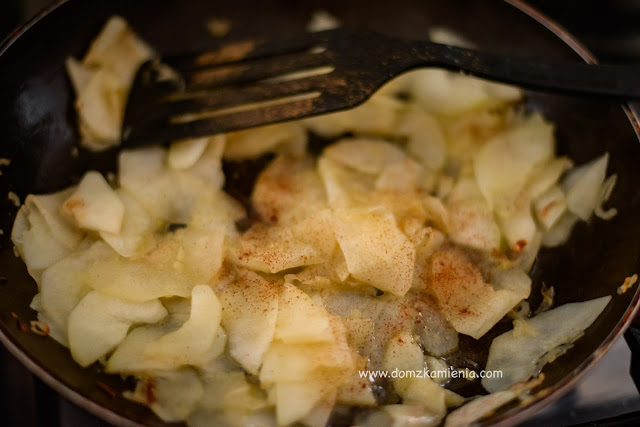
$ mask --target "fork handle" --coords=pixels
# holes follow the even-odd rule
[[[532,89],[550,90],[572,94],[596,95],[629,99],[640,99],[640,67],[624,65],[596,65],[557,61],[548,61],[531,58],[510,56],[492,53],[480,52],[468,49],[426,42],[412,42],[410,48],[416,63],[410,66],[415,67],[427,65],[438,66],[452,70],[464,71],[476,76],[507,83],[515,84]]]

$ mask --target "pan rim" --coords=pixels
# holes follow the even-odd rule
[[[598,363],[627,329],[640,311],[640,288],[637,288],[633,299],[622,317],[598,348],[566,377],[554,385],[545,389],[543,394],[535,397],[524,406],[509,411],[493,420],[492,425],[501,426],[515,425],[524,421],[551,404],[572,389],[581,378]],[[92,414],[116,426],[141,426],[143,425],[97,403],[72,388],[29,357],[27,353],[11,340],[0,327],[0,341],[10,353],[24,365],[28,370],[69,401]],[[537,22],[557,37],[577,54],[584,61],[591,64],[598,64],[597,58],[587,48],[562,26],[523,0],[502,0]],[[20,26],[13,30],[10,34],[0,41],[0,56],[6,53],[19,38],[38,22],[70,0],[57,0]],[[640,139],[640,113],[627,103],[621,105],[639,139]]]

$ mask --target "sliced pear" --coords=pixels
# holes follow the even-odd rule
[[[115,191],[125,208],[121,229],[119,233],[112,233],[104,231],[100,231],[100,237],[112,247],[116,252],[125,257],[130,257],[142,254],[148,246],[152,242],[153,238],[152,234],[157,227],[156,221],[154,220],[139,202],[125,191],[119,189]]]
[[[164,371],[155,373],[151,382],[153,389],[145,394],[154,396],[154,400],[149,404],[154,413],[164,421],[168,423],[181,421],[187,418],[199,405],[200,401],[204,394],[205,390],[200,377],[197,372],[189,369],[183,369],[175,371]]]
[[[546,163],[553,155],[554,147],[553,126],[547,122],[539,115],[532,115],[511,126],[506,130],[493,138],[482,147],[474,160],[474,170],[476,179],[481,192],[493,210],[503,217],[509,217],[511,212],[515,209],[515,201],[527,183],[534,170],[539,166]]]
[[[161,360],[176,367],[189,364],[196,365],[210,359],[211,355],[207,354],[215,341],[221,318],[221,305],[218,299],[210,287],[206,285],[197,285],[192,292],[192,301],[190,317],[178,330],[171,332],[148,344],[143,351],[144,356],[151,360]]]
[[[465,255],[459,250],[444,250],[434,254],[432,258],[432,279],[430,288],[438,300],[440,308],[447,319],[458,332],[479,339],[520,301],[529,295],[529,288],[519,282],[514,288],[506,288],[509,281],[495,280],[495,288],[485,282],[479,270],[469,262]],[[518,269],[518,274],[523,273]]]
[[[332,144],[324,150],[323,155],[327,158],[360,172],[369,174],[376,175],[382,172],[386,166],[403,160],[406,156],[402,149],[390,143],[383,140],[367,138],[346,138],[338,141]]]
[[[557,222],[567,209],[567,203],[564,194],[559,186],[555,185],[537,198],[534,202],[534,209],[538,220],[547,231]]]
[[[100,173],[94,171],[90,171],[85,174],[74,193],[66,200],[62,206],[64,212],[74,217],[77,225],[81,228],[98,231],[103,231],[116,234],[120,233],[124,216],[125,207],[123,203],[108,183]]]
[[[497,337],[492,342],[486,367],[487,371],[499,370],[503,373],[500,377],[482,378],[482,386],[490,392],[495,392],[505,390],[518,382],[525,381],[538,374],[542,367],[547,363],[552,361],[567,350],[568,346],[581,336],[584,332],[598,317],[606,307],[610,300],[610,296],[603,297],[580,303],[569,303],[545,312],[525,321],[534,333],[516,335],[514,330],[509,331]]]
[[[263,360],[264,355],[274,336],[278,311],[279,286],[275,283],[266,280],[249,270],[240,270],[237,280],[220,289],[219,296],[222,307],[222,322],[228,334],[230,355],[251,374],[257,374]]]
[[[227,135],[228,141],[224,153],[224,158],[232,160],[239,160],[259,157],[264,154],[271,152],[278,152],[295,156],[301,156],[305,152],[307,143],[307,134],[304,128],[300,123],[289,122],[232,132]]]
[[[324,307],[319,306],[313,302],[309,296],[295,286],[290,284],[285,283],[281,289],[278,307],[279,307],[275,332],[275,338],[286,343],[296,343],[329,342],[335,340],[330,322],[330,316]]]
[[[562,182],[562,188],[566,194],[567,206],[570,212],[576,215],[582,220],[587,221],[590,217],[597,205],[602,186],[605,179],[609,156],[610,154],[606,153],[600,157],[571,171]]]
[[[168,150],[167,161],[169,167],[176,170],[182,170],[187,169],[194,165],[204,152],[207,147],[209,139],[208,137],[196,138],[183,140],[172,143]]]
[[[283,223],[295,222],[304,218],[310,214],[327,206],[327,200],[323,183],[316,169],[314,160],[307,158],[294,158],[290,156],[278,156],[264,169],[257,179],[251,196],[254,207],[264,221]]]
[[[158,299],[139,303],[131,302],[115,298],[92,291],[84,297],[70,314],[68,320],[68,332],[69,346],[73,359],[85,368],[114,349],[125,337],[132,324],[143,323],[155,323],[168,314]]]
[[[77,250],[45,270],[42,276],[40,295],[40,310],[58,331],[62,332],[66,340],[68,320],[70,314],[82,299],[91,289],[84,279],[84,272],[91,268],[92,264],[98,260],[111,258],[117,255],[105,242],[88,242],[80,245]]]
[[[335,217],[335,234],[346,261],[351,276],[387,292],[402,296],[408,291],[411,285],[415,260],[415,250],[413,245],[397,226],[393,216],[390,212],[382,208],[370,209],[347,209],[337,211]]]
[[[78,246],[84,235],[82,231],[78,229],[70,218],[62,214],[62,206],[65,200],[75,191],[76,187],[71,187],[62,191],[45,195],[28,195],[24,203],[29,211],[38,210],[49,227],[49,233],[69,249],[73,250]]]

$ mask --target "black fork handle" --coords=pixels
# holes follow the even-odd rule
[[[492,53],[480,52],[468,49],[425,42],[410,42],[408,47],[412,57],[406,67],[434,66],[467,72],[475,76],[534,89],[573,94],[592,95],[625,99],[640,99],[640,67],[623,65],[596,65],[558,61],[552,61],[523,57],[516,57]]]

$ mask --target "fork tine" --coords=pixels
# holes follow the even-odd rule
[[[314,97],[309,97],[278,104],[227,113],[208,118],[178,123],[172,123],[165,120],[150,122],[127,129],[123,132],[123,140],[129,146],[142,145],[150,143],[162,143],[182,139],[186,135],[193,137],[212,135],[256,126],[269,124],[304,117],[311,112],[318,113],[333,111],[337,110],[335,103],[324,100],[322,95]],[[340,103],[340,109],[344,108]]]
[[[245,104],[251,104],[264,102],[281,98],[294,96],[315,91],[320,91],[335,83],[334,79],[330,79],[327,74],[323,74],[295,80],[270,83],[261,83],[253,85],[238,87],[222,87],[199,92],[182,94],[160,101],[154,108],[145,110],[145,120],[169,119],[171,117],[191,112],[212,111],[222,107],[231,108]]]
[[[324,67],[332,65],[330,56],[327,52],[319,53],[308,53],[289,54],[277,57],[271,57],[238,63],[221,65],[213,68],[182,73],[188,90],[196,90],[205,87],[214,87],[244,84],[266,79],[277,78],[291,73]]]
[[[180,72],[190,71],[195,69],[269,57],[275,57],[283,55],[307,51],[327,41],[328,34],[324,32],[311,33],[293,39],[259,40],[242,40],[226,44],[216,49],[201,53],[175,55],[163,58],[164,61]]]

